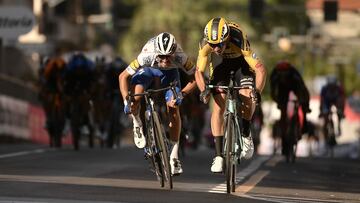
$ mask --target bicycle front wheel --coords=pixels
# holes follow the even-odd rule
[[[156,112],[153,113],[155,134],[155,139],[157,147],[159,150],[159,156],[162,170],[163,178],[166,182],[168,186],[169,190],[173,188],[173,184],[172,179],[170,166],[169,155],[168,146],[166,140],[165,133],[162,129],[158,115]]]
[[[235,124],[234,117],[232,114],[228,114],[228,115],[226,119],[225,140],[225,172],[227,188],[227,193],[235,192],[235,188],[236,170],[235,162],[233,157],[234,155],[234,134],[235,130],[234,125]]]
[[[150,116],[146,123],[147,133],[147,137],[146,135],[147,142],[148,158],[150,158],[150,162],[158,181],[160,182],[160,186],[163,187],[164,187],[164,182],[162,166],[160,159],[160,158],[157,147],[156,146],[156,138],[155,140],[156,134],[156,130],[152,116],[151,118]]]

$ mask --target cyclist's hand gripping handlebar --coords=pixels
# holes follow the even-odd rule
[[[126,99],[124,101],[124,113],[127,114],[131,114],[132,110],[131,112],[131,105],[133,98],[129,95],[131,95],[131,91],[129,91],[127,97],[126,95]]]
[[[200,96],[200,101],[201,101],[205,104],[207,104],[209,102],[210,96],[210,88],[209,90],[208,86],[206,86],[205,90],[201,92],[199,98]]]

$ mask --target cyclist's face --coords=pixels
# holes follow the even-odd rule
[[[165,67],[169,67],[171,64],[171,60],[173,57],[173,55],[158,55],[157,58],[158,66],[163,68]]]
[[[213,44],[209,43],[210,46],[215,54],[220,55],[223,53],[226,47],[226,43],[224,42],[217,44]]]

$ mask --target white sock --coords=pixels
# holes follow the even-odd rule
[[[131,115],[133,122],[133,126],[136,127],[141,127],[142,126],[142,122],[139,116],[139,114],[136,115],[132,114]]]
[[[179,141],[176,142],[172,141],[171,142],[171,143],[173,146],[170,156],[170,160],[171,159],[175,158],[178,159],[178,153],[179,145]]]

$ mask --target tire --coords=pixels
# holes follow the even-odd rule
[[[73,146],[74,150],[78,151],[80,147],[79,144],[80,134],[79,130],[75,129],[73,130],[72,131],[72,138]]]
[[[150,119],[146,121],[147,135],[146,137],[147,141],[146,147],[148,148],[150,156],[150,162],[153,168],[158,181],[159,181],[161,187],[164,187],[164,178],[161,161],[159,154],[156,150],[157,149],[156,145],[156,132],[153,118],[150,118]]]
[[[334,129],[334,125],[332,119],[331,121],[331,117],[330,120],[328,122],[326,127],[327,131],[326,135],[327,139],[327,143],[330,154],[330,157],[333,158],[334,156],[334,148],[337,143],[336,142]]]
[[[298,136],[299,133],[301,133],[300,130],[299,123],[296,117],[297,117],[297,113],[290,121],[288,124],[289,124],[286,134],[286,136],[284,140],[285,142],[283,146],[286,148],[284,152],[285,154],[287,164],[288,163],[294,163],[296,158],[296,148]]]
[[[230,113],[225,120],[227,120],[226,124],[225,139],[225,148],[226,146],[225,155],[225,172],[227,189],[227,193],[230,193],[235,190],[235,186],[234,182],[235,178],[235,171],[233,157],[233,145],[234,125],[234,121],[233,117]]]
[[[168,146],[166,142],[165,143],[166,136],[165,138],[165,133],[162,129],[159,118],[156,112],[153,112],[154,123],[154,127],[156,134],[155,138],[157,146],[159,150],[159,156],[162,167],[162,171],[164,182],[165,180],[167,184],[169,189],[172,189],[173,187],[172,177],[171,172],[169,156]]]

